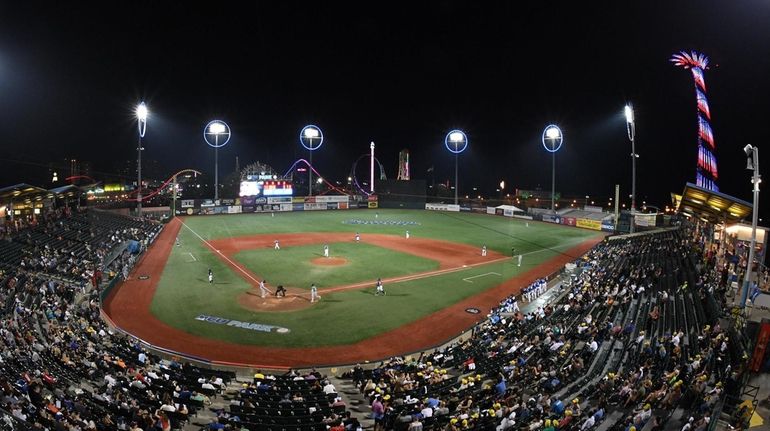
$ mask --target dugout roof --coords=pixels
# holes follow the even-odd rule
[[[748,218],[752,214],[753,204],[735,197],[719,192],[703,188],[691,183],[687,183],[681,195],[671,194],[673,203],[675,207],[680,213],[692,215],[700,219],[704,219],[712,223],[735,222]]]

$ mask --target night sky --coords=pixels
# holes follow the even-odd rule
[[[550,189],[551,161],[539,140],[546,124],[559,123],[565,134],[564,148],[557,154],[557,190],[568,196],[610,196],[617,182],[626,196],[630,192],[631,159],[622,108],[631,101],[636,108],[638,165],[637,198],[664,207],[671,191],[681,192],[686,181],[694,182],[696,159],[696,107],[691,72],[673,66],[667,59],[680,50],[697,50],[711,57],[706,77],[722,191],[751,201],[751,186],[742,147],[748,142],[763,148],[770,94],[770,1],[749,0],[737,2],[713,1],[643,2],[391,2],[195,2],[3,2],[0,14],[0,186],[23,182],[50,187],[49,162],[71,157],[90,161],[96,176],[114,174],[123,161],[136,158],[136,126],[133,109],[143,99],[150,110],[143,158],[156,159],[164,173],[187,167],[212,172],[214,152],[202,141],[202,126],[215,117],[230,123],[233,139],[220,153],[220,176],[233,170],[238,155],[242,166],[258,159],[283,173],[295,159],[308,155],[296,139],[302,126],[310,122],[322,127],[326,140],[313,159],[318,170],[327,178],[344,180],[356,158],[374,141],[388,177],[396,177],[398,150],[411,150],[413,178],[430,178],[426,168],[435,166],[436,182],[453,178],[453,158],[443,146],[444,135],[452,128],[464,129],[471,143],[460,157],[460,193],[474,186],[491,195],[501,179],[509,188]]]

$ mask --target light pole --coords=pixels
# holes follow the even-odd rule
[[[141,156],[143,149],[143,140],[146,130],[146,125],[148,114],[148,110],[145,102],[141,102],[136,108],[137,125],[139,134],[139,140],[137,150],[138,154],[137,159],[137,213],[140,218],[142,215],[142,190],[141,167]]]
[[[458,155],[466,149],[468,144],[468,140],[467,136],[463,131],[455,129],[449,132],[445,137],[445,145],[448,150],[455,155],[455,187],[454,204],[458,205],[458,192],[459,188],[458,177]]]
[[[218,120],[211,120],[204,128],[204,141],[215,150],[215,182],[214,186],[215,190],[214,201],[218,200],[218,149],[225,146],[229,142],[231,135],[230,127],[224,121]]]
[[[759,172],[758,147],[747,144],[743,149],[748,158],[747,163],[747,169],[753,170],[752,182],[753,186],[752,232],[746,272],[744,276],[744,285],[741,297],[740,308],[745,308],[748,292],[751,285],[752,271],[756,242],[756,233],[758,217],[759,191],[759,185],[761,182],[761,176]]]
[[[563,141],[563,135],[561,130],[558,126],[551,124],[544,129],[541,140],[545,149],[552,154],[552,182],[551,205],[551,211],[555,213],[555,153],[561,148]]]
[[[636,205],[635,197],[636,177],[636,160],[638,156],[635,152],[635,126],[634,113],[632,104],[626,105],[624,110],[627,124],[627,133],[632,146],[632,151],[631,155],[632,161],[632,182],[631,205],[631,212],[632,216],[630,226],[630,233],[634,232]]]
[[[312,177],[312,155],[314,151],[321,147],[323,140],[323,134],[320,128],[311,124],[312,125],[307,125],[300,130],[300,144],[309,151],[308,184],[308,190],[309,196],[312,196],[312,190],[313,186]]]

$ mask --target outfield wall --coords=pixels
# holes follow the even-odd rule
[[[302,211],[335,210],[343,210],[365,208],[378,208],[378,199],[376,195],[371,196],[351,195],[318,195],[320,196],[294,197],[290,196],[270,197],[244,197],[232,199],[188,199],[178,200],[176,215],[204,215],[279,212]]]

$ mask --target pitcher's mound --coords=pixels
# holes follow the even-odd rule
[[[322,266],[339,266],[344,265],[348,263],[347,259],[339,257],[319,257],[311,260],[311,264]]]
[[[285,297],[277,297],[272,294],[268,295],[264,298],[261,297],[259,288],[254,288],[239,295],[238,300],[239,305],[249,310],[262,312],[269,311],[292,311],[310,307],[310,291],[303,289],[288,287]],[[270,290],[274,290],[273,286]]]

